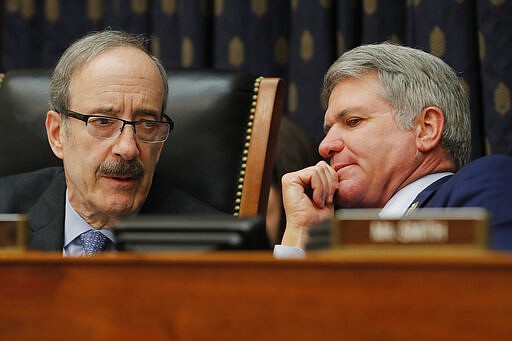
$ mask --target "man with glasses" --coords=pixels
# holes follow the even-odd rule
[[[33,249],[62,251],[64,255],[88,255],[100,250],[113,249],[114,238],[111,229],[118,221],[140,212],[159,213],[214,212],[214,209],[177,190],[169,192],[172,201],[163,203],[158,199],[146,201],[151,187],[156,166],[165,141],[173,127],[173,121],[165,113],[168,90],[167,77],[164,69],[158,60],[147,52],[144,38],[116,31],[104,31],[86,36],[72,44],[64,53],[55,68],[50,85],[50,108],[46,117],[46,127],[49,143],[54,154],[63,161],[63,168],[50,168],[0,179],[0,212],[27,213],[29,217],[30,231],[29,246]]]

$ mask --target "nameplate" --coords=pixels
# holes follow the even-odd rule
[[[0,251],[21,251],[26,250],[27,246],[27,234],[28,224],[27,217],[22,214],[0,214]]]
[[[387,247],[396,246],[443,246],[487,248],[488,236],[488,215],[485,210],[477,208],[452,208],[448,209],[419,209],[401,218],[380,218],[377,210],[362,209],[344,210],[337,211],[333,220],[322,229],[319,225],[318,230],[312,229],[311,246],[318,245],[321,240],[330,244],[330,248],[346,248],[366,246],[378,247],[383,246]]]

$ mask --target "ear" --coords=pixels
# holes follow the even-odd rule
[[[435,106],[431,106],[423,109],[416,121],[416,144],[419,151],[424,152],[430,151],[439,145],[444,127],[445,120],[444,119],[444,115],[441,109]]]
[[[63,125],[64,123],[61,118],[59,113],[55,111],[48,111],[45,123],[48,140],[51,148],[53,152],[58,158],[63,159],[63,144],[62,142],[61,129],[64,134],[63,128],[64,129]]]

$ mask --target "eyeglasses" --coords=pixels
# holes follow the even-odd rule
[[[119,136],[126,125],[133,125],[135,136],[140,140],[147,143],[159,143],[163,142],[167,139],[170,132],[174,128],[174,123],[169,116],[163,114],[162,117],[165,121],[144,120],[134,121],[129,121],[118,118],[98,115],[85,115],[70,110],[66,110],[65,115],[85,122],[88,133],[92,136],[103,139],[113,139]]]

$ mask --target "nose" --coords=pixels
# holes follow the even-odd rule
[[[116,139],[115,138],[115,143],[113,149],[113,154],[120,156],[125,160],[131,160],[135,158],[139,153],[138,145],[136,140],[135,131],[135,126],[126,124]]]
[[[320,143],[318,149],[320,155],[325,158],[331,158],[337,153],[341,152],[344,148],[344,144],[342,139],[339,133],[337,134],[334,125],[327,133],[324,138]]]

